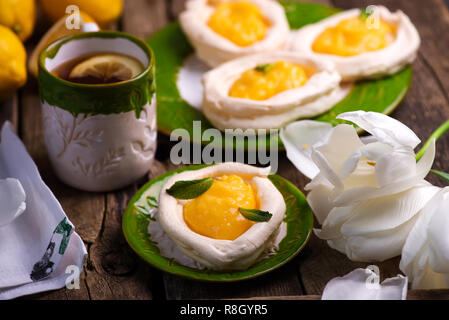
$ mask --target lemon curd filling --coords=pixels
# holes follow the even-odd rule
[[[269,21],[264,17],[260,9],[255,5],[249,2],[243,1],[239,1],[235,2],[220,2],[208,22],[208,26],[214,31],[239,46],[244,47],[249,46],[265,38],[267,29],[270,25]]]
[[[322,53],[343,56],[354,56],[365,52],[376,51],[384,48],[390,44],[394,39],[396,35],[396,28],[392,26],[379,18],[378,24],[371,25],[367,20],[358,17],[343,20],[335,26],[324,30],[314,41],[312,45],[312,50],[318,53]]]
[[[234,240],[250,228],[254,222],[250,221],[240,214],[238,208],[257,209],[257,197],[254,189],[239,176],[235,175],[225,175],[215,179],[211,187],[204,193],[198,197],[186,203],[183,208],[183,217],[188,227],[193,231],[204,236],[216,239],[230,240]]]
[[[243,98],[255,100],[266,100],[283,91],[303,86],[307,81],[309,76],[314,72],[311,68],[307,68],[297,64],[293,64],[286,61],[279,61],[274,63],[260,66],[243,72],[239,78],[234,82],[229,91],[229,96],[232,97]]]

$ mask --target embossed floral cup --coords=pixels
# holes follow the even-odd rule
[[[74,35],[63,38],[49,45],[40,55],[38,74],[44,124],[45,140],[50,160],[58,177],[65,183],[76,188],[89,191],[107,191],[120,188],[130,184],[147,173],[152,164],[156,148],[156,115],[154,69],[154,57],[150,48],[141,40],[128,34],[114,31],[101,31]],[[123,54],[133,57],[140,61],[145,70],[132,79],[115,83],[90,85],[75,83],[61,79],[51,72],[59,65],[83,55],[105,52]]]

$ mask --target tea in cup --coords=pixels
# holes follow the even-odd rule
[[[154,56],[147,44],[138,38],[125,33],[113,31],[100,31],[72,35],[56,41],[43,50],[39,58],[39,88],[42,105],[45,141],[50,160],[57,175],[64,183],[79,189],[90,191],[109,191],[129,185],[147,173],[154,159],[157,138],[154,68]]]

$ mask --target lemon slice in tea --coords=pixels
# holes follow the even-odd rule
[[[110,83],[128,80],[133,78],[143,71],[144,67],[137,59],[128,56],[117,54],[98,54],[83,61],[76,65],[71,71],[68,78],[71,81],[86,83]]]

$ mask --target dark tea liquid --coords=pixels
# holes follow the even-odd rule
[[[113,54],[117,56],[122,56],[135,61],[140,65],[143,67],[139,60],[133,57],[126,55],[108,52],[96,52],[98,53],[86,54],[80,56],[65,62],[59,65],[52,70],[51,69],[51,73],[58,77],[71,82],[83,84],[101,84],[114,83],[124,81],[129,79],[120,79],[113,77],[102,78],[91,76],[86,76],[74,78],[70,78],[70,74],[75,67],[79,64],[93,57],[102,55],[107,54]]]

